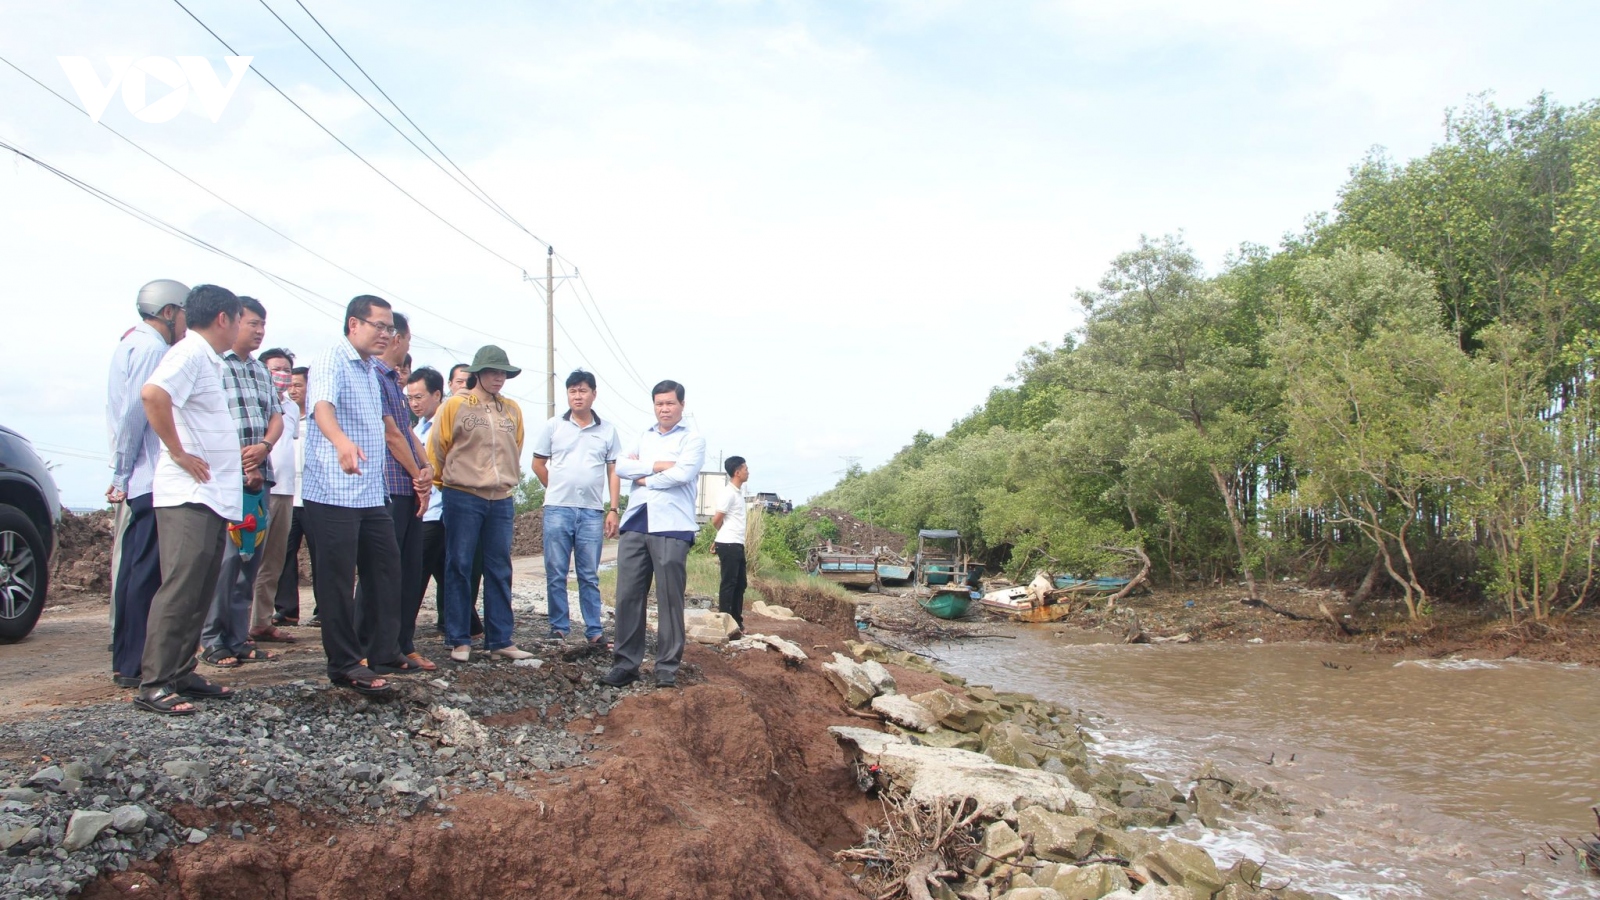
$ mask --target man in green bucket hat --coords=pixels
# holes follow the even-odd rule
[[[451,397],[438,410],[428,447],[436,484],[443,491],[446,544],[446,569],[443,611],[446,642],[452,649],[451,660],[464,663],[471,657],[469,580],[475,549],[482,548],[485,648],[493,657],[514,660],[532,658],[532,654],[517,648],[512,639],[513,621],[510,597],[514,493],[522,477],[520,462],[524,440],[524,419],[518,403],[500,394],[507,380],[520,374],[501,347],[490,345],[479,348],[468,371],[468,389]]]

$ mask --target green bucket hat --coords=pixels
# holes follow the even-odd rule
[[[502,371],[506,373],[507,378],[513,378],[520,374],[521,369],[510,364],[506,352],[497,345],[485,345],[477,350],[472,363],[466,370],[469,374],[477,374],[486,369],[492,369]]]

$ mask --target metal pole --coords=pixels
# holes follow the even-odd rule
[[[549,246],[547,257],[547,418],[553,418],[556,414],[556,381],[554,357],[553,273],[553,246]]]

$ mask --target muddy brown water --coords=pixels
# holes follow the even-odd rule
[[[941,666],[974,681],[1064,702],[1089,714],[1102,751],[1186,788],[1200,764],[1209,759],[1253,783],[1270,785],[1295,803],[1288,823],[1230,815],[1217,831],[1190,824],[1173,829],[1174,836],[1205,846],[1224,867],[1242,856],[1266,863],[1271,886],[1292,878],[1293,886],[1343,897],[1600,897],[1600,879],[1582,874],[1571,851],[1552,863],[1542,843],[1587,836],[1597,829],[1592,806],[1600,801],[1600,670],[1524,661],[1406,660],[1339,646],[1308,644],[1150,646],[1082,643],[1045,628],[999,627],[1012,638],[933,646]]]

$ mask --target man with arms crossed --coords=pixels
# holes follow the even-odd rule
[[[685,390],[681,384],[666,379],[651,390],[657,424],[644,432],[616,464],[617,475],[633,484],[628,508],[620,528],[616,598],[616,635],[613,667],[599,680],[610,686],[623,686],[638,680],[646,642],[646,601],[653,579],[657,591],[658,633],[655,673],[657,687],[673,687],[684,647],[685,632],[683,600],[686,581],[686,559],[697,533],[695,506],[698,477],[705,455],[705,439],[682,424]]]
[[[159,529],[162,583],[151,604],[141,668],[141,686],[134,702],[140,708],[167,715],[188,715],[197,709],[184,698],[231,699],[234,693],[194,673],[195,649],[215,592],[229,522],[241,518],[243,469],[237,429],[223,385],[224,362],[220,354],[231,348],[237,339],[241,306],[238,297],[222,287],[201,284],[190,291],[184,309],[189,333],[166,354],[140,393],[149,423],[165,448],[155,468],[153,499]]]
[[[548,420],[534,437],[532,470],[546,490],[543,507],[543,544],[546,573],[550,638],[564,640],[570,629],[567,581],[569,562],[575,558],[580,600],[586,639],[592,647],[604,647],[598,568],[604,539],[616,535],[620,489],[616,466],[619,447],[616,431],[591,408],[597,393],[595,376],[579,369],[566,379],[569,412]]]
[[[186,335],[184,304],[190,289],[176,281],[161,279],[142,286],[135,304],[143,322],[125,335],[114,352],[108,378],[108,419],[112,429],[113,480],[105,495],[110,504],[123,504],[113,568],[113,679],[121,687],[138,687],[150,604],[161,582],[156,518],[152,502],[154,472],[161,449],[160,440],[149,426],[141,396],[142,388],[170,347]]]

